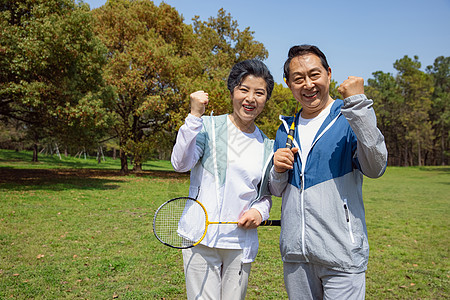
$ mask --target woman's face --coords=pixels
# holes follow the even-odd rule
[[[245,132],[253,132],[255,128],[254,123],[257,116],[263,111],[267,98],[267,85],[264,79],[260,77],[256,77],[252,75],[248,75],[243,80],[240,85],[236,86],[231,96],[233,105],[233,112],[231,115],[231,119],[238,128]]]

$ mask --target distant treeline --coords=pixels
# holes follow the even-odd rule
[[[0,6],[0,147],[11,149],[33,149],[35,162],[41,152],[81,156],[87,153],[101,157],[104,153],[117,154],[121,161],[122,172],[127,172],[130,159],[134,170],[140,170],[143,162],[150,159],[169,159],[176,133],[189,111],[189,93],[200,89],[208,91],[211,100],[206,113],[223,114],[231,111],[230,97],[226,85],[226,79],[231,66],[240,61],[252,58],[266,60],[268,52],[262,43],[256,41],[250,28],[241,29],[231,15],[220,8],[216,16],[203,21],[197,16],[189,26],[174,8],[164,2],[157,6],[151,1],[110,0],[103,6],[91,11],[88,5],[74,0],[10,0]],[[385,136],[389,152],[389,164],[403,166],[448,164],[448,153],[450,121],[449,110],[449,57],[437,57],[433,65],[422,71],[418,57],[410,58],[406,56],[394,62],[397,75],[377,71],[367,83],[366,92],[374,101],[379,127]],[[293,114],[296,104],[289,89],[277,83],[271,98],[267,103],[265,111],[257,120],[258,126],[272,139],[278,127],[280,114]],[[332,80],[331,95],[337,99],[337,83]]]

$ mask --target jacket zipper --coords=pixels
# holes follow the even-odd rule
[[[307,263],[309,260],[307,256],[306,256],[305,237],[305,222],[304,203],[304,168],[305,170],[306,161],[305,160],[305,164],[302,164],[302,168],[301,179],[302,180],[301,187],[302,188],[301,193],[301,205],[302,225],[302,231],[301,235],[302,239],[302,249],[303,255]]]
[[[344,198],[344,210],[346,218],[346,220],[350,237],[352,244],[356,243],[355,242],[352,230],[351,222],[350,217],[348,205],[347,200],[348,199]]]

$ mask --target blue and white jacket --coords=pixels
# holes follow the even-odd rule
[[[228,115],[195,117],[190,114],[186,119],[185,123],[179,130],[176,143],[173,150],[171,160],[174,169],[179,172],[185,172],[191,170],[189,196],[198,199],[205,207],[208,213],[209,221],[237,221],[242,213],[251,208],[257,209],[264,220],[268,219],[271,206],[271,197],[268,187],[268,180],[272,162],[274,141],[269,139],[261,130],[264,147],[261,170],[262,174],[262,179],[258,186],[257,197],[251,201],[240,199],[238,205],[229,205],[230,201],[224,198],[224,189],[227,178],[228,148],[228,128],[227,123]],[[248,263],[254,260],[258,251],[258,237],[256,229],[246,229],[240,228],[235,225],[210,225],[206,235],[201,244],[213,248],[234,248],[238,246],[223,243],[223,237],[230,235],[238,239],[243,250],[242,263]],[[194,228],[199,227],[192,223],[184,227]],[[189,236],[189,232],[182,232],[184,236]]]
[[[373,179],[379,177],[384,173],[387,163],[387,152],[383,136],[376,126],[376,117],[372,107],[373,101],[368,99],[363,95],[355,95],[343,100],[335,100],[328,115],[319,130],[305,161],[301,161],[300,155],[296,154],[293,169],[280,174],[271,169],[269,188],[274,196],[282,196],[280,251],[284,262],[310,262],[340,271],[354,273],[363,271],[367,268],[369,253],[369,249],[362,193],[363,174]],[[277,131],[274,150],[285,147],[290,124],[294,117],[281,116],[282,124]],[[299,148],[299,133],[296,129],[294,145]],[[298,114],[295,122],[298,124]]]

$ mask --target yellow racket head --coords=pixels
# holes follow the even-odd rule
[[[184,249],[192,247],[200,243],[206,234],[208,219],[206,210],[200,202],[190,197],[178,197],[165,202],[159,207],[155,213],[153,221],[153,231],[157,239],[162,243],[173,248]]]

